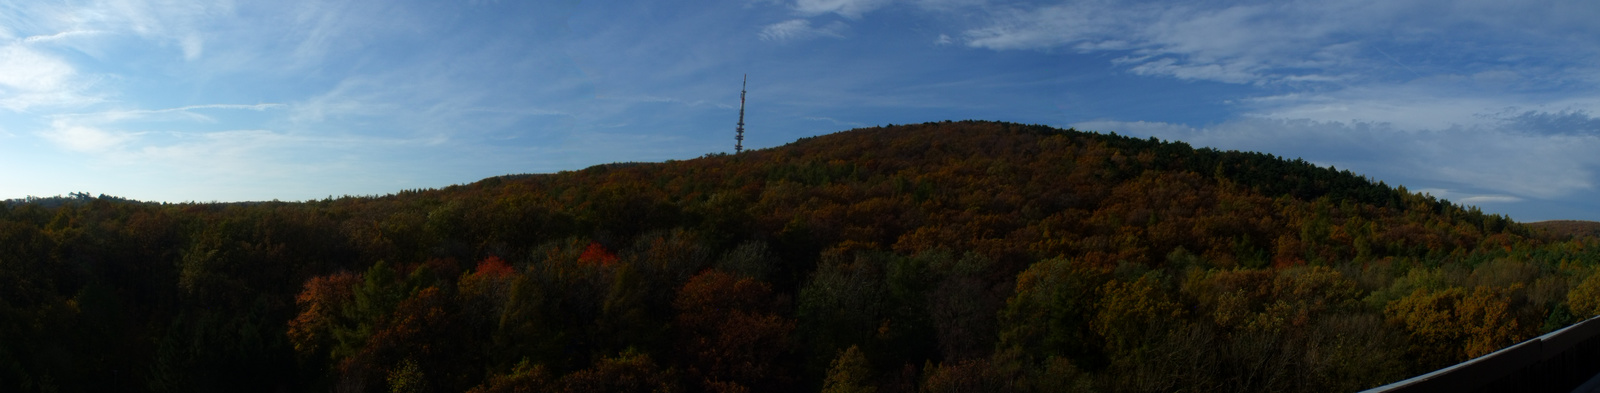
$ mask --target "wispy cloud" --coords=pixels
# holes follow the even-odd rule
[[[1467,205],[1504,204],[1516,203],[1525,201],[1525,198],[1508,195],[1494,194],[1479,194],[1465,193],[1454,190],[1441,188],[1424,188],[1411,191],[1440,198]]]
[[[828,13],[832,13],[852,19],[859,18],[865,13],[872,11],[890,4],[893,0],[795,0],[794,9],[804,15],[816,15]]]
[[[170,117],[188,110],[237,107],[230,105],[207,105],[184,108],[56,118],[49,129],[36,133],[39,137],[64,150],[77,154],[77,159],[102,168],[115,168],[124,183],[134,178],[148,186],[159,185],[161,190],[142,190],[145,196],[174,201],[189,200],[257,200],[266,195],[282,198],[309,198],[327,195],[397,187],[392,178],[380,179],[364,175],[379,169],[412,166],[411,173],[424,173],[429,169],[419,162],[395,161],[390,155],[398,151],[414,151],[438,144],[433,140],[406,136],[332,135],[261,129],[236,129],[175,131],[182,126],[171,121],[188,117]],[[132,120],[155,121],[155,131],[128,131],[125,122]],[[322,183],[326,177],[345,179],[335,188]]]
[[[391,138],[355,136],[316,136],[268,130],[226,130],[222,131],[164,133],[160,141],[152,133],[138,146],[99,155],[95,160],[103,165],[117,167],[125,176],[162,187],[154,197],[172,201],[198,200],[242,201],[272,198],[299,199],[319,198],[328,195],[361,194],[372,190],[398,187],[392,177],[372,176],[382,168],[401,168],[413,174],[428,172],[429,164],[393,160],[385,154],[397,151],[415,152],[425,141]],[[324,184],[326,178],[342,179],[339,185]]]
[[[1362,27],[1365,23],[1327,22],[1326,7],[1295,5],[1236,4],[1222,7],[1207,7],[1201,4],[1142,4],[1132,5],[1088,1],[1067,4],[1003,9],[996,12],[994,24],[968,30],[964,35],[968,46],[998,50],[1064,48],[1082,52],[1119,51],[1133,53],[1115,60],[1137,74],[1234,83],[1274,83],[1339,78],[1318,74],[1352,59],[1347,56],[1352,49],[1337,34],[1351,32],[1338,30],[1351,26]]]
[[[1136,74],[1248,84],[1263,83],[1340,82],[1359,74],[1368,79],[1385,77],[1371,72],[1398,66],[1412,75],[1436,64],[1433,58],[1410,59],[1411,66],[1384,51],[1384,47],[1407,48],[1424,43],[1446,45],[1459,35],[1490,36],[1492,31],[1511,32],[1522,37],[1496,37],[1482,42],[1490,44],[1458,47],[1453,55],[1480,58],[1490,65],[1506,51],[1535,51],[1540,58],[1560,57],[1571,63],[1597,54],[1600,44],[1572,40],[1573,34],[1600,34],[1600,29],[1571,23],[1573,13],[1600,17],[1600,8],[1577,1],[1561,1],[1563,7],[1516,7],[1486,3],[1434,4],[1428,1],[1355,1],[1322,2],[1128,3],[1101,1],[1084,1],[1061,4],[1000,6],[989,10],[993,22],[967,30],[963,35],[968,46],[998,50],[1042,50],[1063,49],[1086,52],[1118,51],[1132,53],[1119,62]],[[1550,42],[1550,48],[1495,46],[1506,40]],[[1571,48],[1571,54],[1550,50],[1558,47]]]
[[[1472,205],[1492,204],[1497,203],[1514,203],[1523,201],[1523,198],[1505,195],[1477,195],[1475,196],[1470,196],[1458,199],[1460,203]]]
[[[1232,102],[1244,116],[1280,119],[1305,119],[1317,121],[1359,121],[1390,124],[1400,129],[1442,129],[1454,126],[1493,126],[1516,125],[1512,129],[1572,132],[1598,129],[1600,125],[1588,123],[1589,113],[1600,112],[1600,96],[1592,96],[1582,89],[1569,92],[1551,91],[1529,93],[1503,90],[1475,81],[1471,78],[1446,75],[1421,79],[1403,84],[1367,84],[1323,91],[1310,91],[1252,97]]]
[[[288,104],[286,119],[292,129],[317,134],[379,135],[430,140],[437,142],[495,132],[531,118],[550,116],[569,116],[570,112],[562,108],[534,104],[539,96],[536,92],[512,91],[495,85],[509,82],[476,75],[484,70],[468,68],[444,71],[454,67],[447,63],[422,64],[378,74],[346,77],[333,87]]]
[[[1596,117],[1587,110],[1576,110],[1568,109],[1555,112],[1538,111],[1528,110],[1523,111],[1509,110],[1504,115],[1500,117],[1508,128],[1526,131],[1531,133],[1545,135],[1553,135],[1600,136],[1600,117]]]
[[[826,122],[836,126],[861,127],[865,127],[867,124],[851,121],[842,121],[828,117],[812,116],[802,117],[807,120],[810,120]]]
[[[1514,205],[1587,194],[1600,185],[1600,166],[1588,151],[1599,150],[1600,50],[1600,9],[1588,0],[1551,0],[1532,7],[1518,2],[1416,0],[1232,1],[757,0],[742,8],[699,4],[671,8],[648,2],[477,2],[72,0],[10,3],[0,17],[0,132],[9,133],[0,156],[8,164],[49,160],[81,184],[128,178],[128,190],[159,183],[165,198],[265,198],[294,196],[279,190],[351,190],[351,178],[375,178],[362,193],[470,180],[480,175],[566,169],[615,160],[682,157],[731,148],[740,74],[751,73],[748,146],[781,144],[797,138],[865,124],[975,118],[1060,124],[1109,118],[1101,129],[1146,133],[1203,144],[1292,155],[1452,192],[1451,198]]]
[[[97,35],[105,33],[104,31],[92,30],[69,30],[46,35],[38,35],[26,37],[21,40],[22,43],[27,44],[46,43],[60,41],[78,37],[83,37]]]
[[[169,133],[166,143],[153,143],[109,155],[105,159],[125,165],[157,166],[185,173],[221,177],[237,177],[245,173],[270,173],[272,177],[305,176],[318,172],[317,166],[337,166],[360,157],[369,156],[371,151],[407,145],[422,145],[424,141],[385,138],[342,136],[335,137],[291,134],[272,130],[226,130],[194,133]],[[323,159],[311,160],[304,159],[319,153],[331,155]]]
[[[201,32],[203,25],[232,14],[231,2],[156,2],[137,0],[113,0],[63,3],[41,2],[9,7],[1,21],[12,29],[0,33],[8,42],[0,43],[0,106],[15,112],[47,107],[73,110],[101,102],[118,94],[101,81],[119,78],[113,70],[121,64],[87,64],[69,59],[86,55],[95,58],[114,52],[117,47],[136,51],[142,55],[165,53],[191,61],[200,59],[205,52],[206,37]],[[128,43],[155,44],[150,47],[126,48]],[[154,48],[171,48],[166,51],[148,51]]]
[[[21,111],[40,106],[79,105],[99,100],[84,93],[84,89],[89,83],[83,80],[72,65],[56,56],[33,49],[21,42],[0,46],[0,106],[13,111]]]
[[[843,32],[847,27],[841,22],[836,21],[821,27],[813,27],[810,21],[805,19],[794,19],[765,26],[759,34],[762,40],[779,42],[796,41],[822,37],[828,37],[839,38],[843,37]]]
[[[1034,9],[1006,8],[993,11],[994,22],[987,26],[966,30],[965,35],[969,46],[999,50],[1024,49],[1044,49],[1058,46],[1075,45],[1085,49],[1126,49],[1134,44],[1114,37],[1130,31],[1128,25],[1140,22],[1132,19],[1150,19],[1136,12],[1119,11],[1108,4],[1086,2],[1041,7]]]
[[[209,123],[215,122],[214,118],[196,112],[204,110],[233,110],[262,111],[283,107],[282,104],[264,103],[251,105],[229,104],[209,104],[150,110],[112,110],[83,113],[67,113],[52,115],[49,128],[39,132],[39,136],[64,149],[76,152],[109,155],[121,154],[151,146],[148,142],[141,142],[139,138],[149,132],[126,131],[124,124],[130,121],[148,121],[153,120],[170,128],[173,121],[202,122]]]
[[[88,124],[83,124],[61,119],[52,122],[50,129],[40,132],[40,136],[63,148],[73,151],[84,153],[102,153],[118,149],[136,138],[137,134],[115,131],[110,131]]]
[[[121,109],[82,113],[64,113],[51,116],[60,119],[71,119],[104,123],[164,116],[169,115],[173,118],[203,121],[214,121],[214,119],[199,112],[205,110],[244,110],[258,112],[285,107],[285,104],[269,103],[259,104],[215,104],[193,105],[173,108],[157,109]]]
[[[74,29],[87,29],[118,34],[130,34],[167,45],[173,45],[184,60],[191,61],[199,59],[204,52],[206,38],[202,32],[207,25],[221,19],[230,19],[234,13],[232,1],[210,2],[184,2],[140,0],[109,0],[68,13],[55,14],[55,24],[59,26],[69,26]]]

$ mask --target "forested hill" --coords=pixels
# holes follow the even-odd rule
[[[1526,224],[1537,231],[1543,231],[1545,236],[1559,238],[1568,238],[1590,236],[1600,236],[1600,222],[1573,220],[1552,220]]]
[[[35,203],[0,204],[0,391],[284,391],[401,392],[663,391],[720,392],[1175,391],[1351,391],[1386,383],[1483,354],[1600,312],[1599,239],[1556,235],[1344,172],[1263,154],[1194,149],[1184,144],[1006,123],[946,122],[852,130],[760,150],[661,163],[613,164],[554,174],[505,176],[449,188],[298,203],[148,204],[108,198],[75,198],[51,207]]]

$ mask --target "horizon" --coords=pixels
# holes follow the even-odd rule
[[[506,174],[556,173],[612,162],[659,162],[733,151],[741,75],[750,75],[744,148],[765,149],[808,137],[874,125],[986,119],[1184,142],[1194,146],[1299,158],[1522,221],[1600,220],[1600,81],[1599,4],[1572,0],[1539,5],[1421,1],[1254,2],[1234,3],[1139,2],[1003,3],[981,0],[769,0],[682,4],[531,4],[491,1],[437,4],[427,2],[271,3],[127,1],[5,2],[0,15],[0,164],[19,169],[0,175],[0,200],[83,192],[154,202],[312,200],[341,195],[387,195],[410,189],[437,189]]]
[[[558,175],[571,172],[579,172],[596,166],[668,164],[674,161],[692,160],[734,155],[738,153],[714,152],[698,157],[679,159],[668,159],[664,161],[621,161],[596,164],[585,168],[565,169],[554,172],[528,173],[511,173],[496,175],[461,183],[456,183],[444,186],[397,190],[378,194],[348,195],[334,195],[303,200],[277,200],[203,201],[150,201],[127,198],[115,195],[85,191],[78,191],[50,196],[31,195],[21,198],[0,199],[0,202],[27,203],[37,200],[88,200],[109,198],[139,203],[172,204],[246,204],[269,203],[311,203],[348,198],[383,198],[411,192],[446,191],[450,188],[468,186],[492,179],[516,178],[529,176]],[[825,136],[838,133],[884,127],[928,125],[944,122],[1005,122],[989,120],[948,120],[910,124],[888,124],[844,130],[814,136]],[[1441,202],[1469,209],[1475,206],[1445,199],[1424,191],[1411,190],[1402,185],[1386,185],[1391,189],[1407,193],[1437,197]],[[1131,137],[1112,132],[1086,131],[1067,128],[1057,130],[1076,131],[1114,137]],[[1276,156],[1269,153],[1216,149],[1225,152],[1261,153],[1286,162],[1294,161],[1298,158]],[[1589,220],[1552,219],[1532,221],[1516,221],[1523,223],[1570,221],[1600,222]],[[1382,184],[1381,180],[1351,172],[1356,176],[1367,179],[1374,184]],[[768,150],[782,147],[801,141],[797,140],[781,145],[752,150]],[[1175,140],[1159,140],[1163,143],[1188,143]],[[1321,168],[1347,172],[1331,166],[1317,166]],[[1500,213],[1483,211],[1484,214],[1504,216]],[[1189,146],[1195,149],[1211,149],[1208,147]]]

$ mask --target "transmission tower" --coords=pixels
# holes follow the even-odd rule
[[[742,83],[741,88],[739,119],[736,130],[736,147],[735,145],[736,154],[742,152],[742,142],[744,138],[743,134],[744,130],[744,123],[743,119],[744,113],[745,96],[748,76],[746,74]]]

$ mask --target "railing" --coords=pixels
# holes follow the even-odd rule
[[[1362,393],[1467,392],[1570,392],[1600,372],[1600,317],[1589,319],[1541,336],[1465,362],[1409,379],[1367,390]]]

